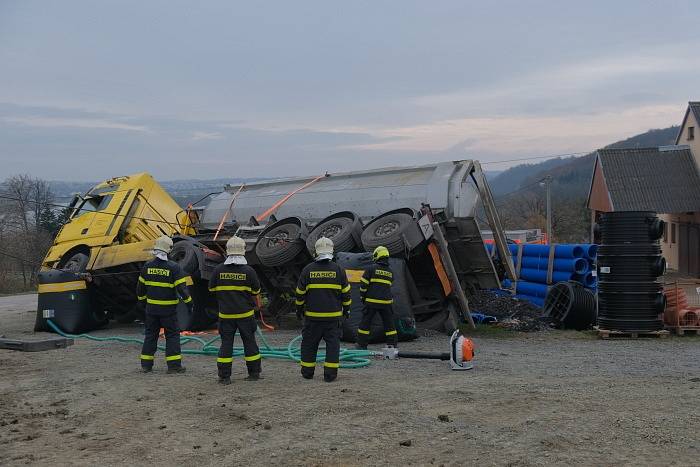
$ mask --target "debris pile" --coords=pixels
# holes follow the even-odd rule
[[[507,293],[491,290],[479,290],[469,296],[469,302],[470,308],[473,313],[481,313],[493,316],[498,319],[497,325],[503,327],[513,330],[527,332],[545,330],[550,328],[548,320],[542,317],[542,309],[526,300],[514,297]]]

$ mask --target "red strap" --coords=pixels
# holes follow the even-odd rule
[[[225,222],[229,212],[230,212],[236,199],[243,189],[245,185],[241,185],[237,191],[232,198],[231,202],[228,209],[224,213],[222,217],[219,225],[213,238],[215,242]]]
[[[258,222],[265,220],[267,218],[294,195],[299,192],[305,189],[315,183],[319,180],[329,175],[327,173],[317,177],[309,182],[294,190],[278,201],[271,207],[263,213],[255,217]]]

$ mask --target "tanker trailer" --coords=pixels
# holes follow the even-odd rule
[[[193,242],[180,241],[178,255],[188,259],[185,269],[197,280],[207,280],[215,263],[207,255],[195,254],[194,250],[204,247],[222,252],[224,243],[234,233],[246,240],[248,261],[259,273],[269,300],[268,313],[279,316],[292,308],[293,292],[300,270],[312,257],[314,240],[322,235],[331,238],[341,251],[351,252],[370,251],[378,244],[387,245],[392,256],[405,259],[412,279],[411,312],[419,323],[434,329],[453,328],[457,323],[458,309],[452,284],[458,284],[467,297],[475,290],[483,288],[498,288],[500,281],[492,260],[485,249],[475,217],[480,198],[487,216],[508,275],[512,276],[512,262],[485,178],[477,161],[464,160],[409,167],[396,167],[305,177],[261,181],[239,186],[226,186],[223,192],[213,196],[208,206],[199,213],[198,234]],[[446,242],[446,251],[441,255],[434,237],[434,227],[439,227]],[[444,262],[451,261],[456,277],[449,279]]]

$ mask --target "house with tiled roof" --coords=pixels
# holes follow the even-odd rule
[[[689,146],[696,159],[696,163],[700,166],[700,134],[697,133],[700,131],[700,102],[696,102],[690,101],[688,106],[676,140],[676,144],[684,144]]]
[[[663,254],[670,269],[695,277],[700,277],[700,170],[700,144],[697,130],[700,119],[700,102],[690,102],[674,146],[622,149],[602,149],[597,151],[587,205],[591,211],[593,227],[603,212],[620,211],[655,211],[667,223],[661,243]]]

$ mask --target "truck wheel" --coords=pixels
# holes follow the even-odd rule
[[[321,237],[325,237],[333,240],[335,252],[355,252],[358,246],[356,240],[361,235],[362,229],[362,225],[357,215],[350,212],[341,212],[328,217],[317,224],[311,232],[306,240],[306,245],[307,249],[312,256],[315,256],[315,242]]]
[[[169,258],[173,261],[177,263],[184,272],[190,275],[197,271],[199,265],[195,250],[196,247],[191,243],[187,241],[180,241],[174,245],[172,250],[169,255]]]
[[[255,246],[255,251],[260,261],[264,266],[271,267],[280,266],[291,261],[304,249],[305,243],[302,236],[305,232],[305,227],[301,224],[301,220],[297,218],[288,218],[277,222],[269,229],[263,231]]]
[[[431,316],[421,321],[416,321],[416,327],[419,329],[426,329],[444,332],[446,328],[445,324],[446,324],[449,315],[449,311],[445,310],[440,311],[435,313]]]
[[[59,269],[72,272],[77,273],[85,272],[89,259],[87,255],[83,253],[75,253],[59,266]]]
[[[388,249],[391,255],[395,255],[403,253],[406,249],[406,245],[404,241],[403,234],[414,222],[413,218],[409,215],[404,213],[394,213],[388,215],[379,217],[366,226],[362,234],[362,243],[367,251],[372,251],[378,246],[383,245]]]

